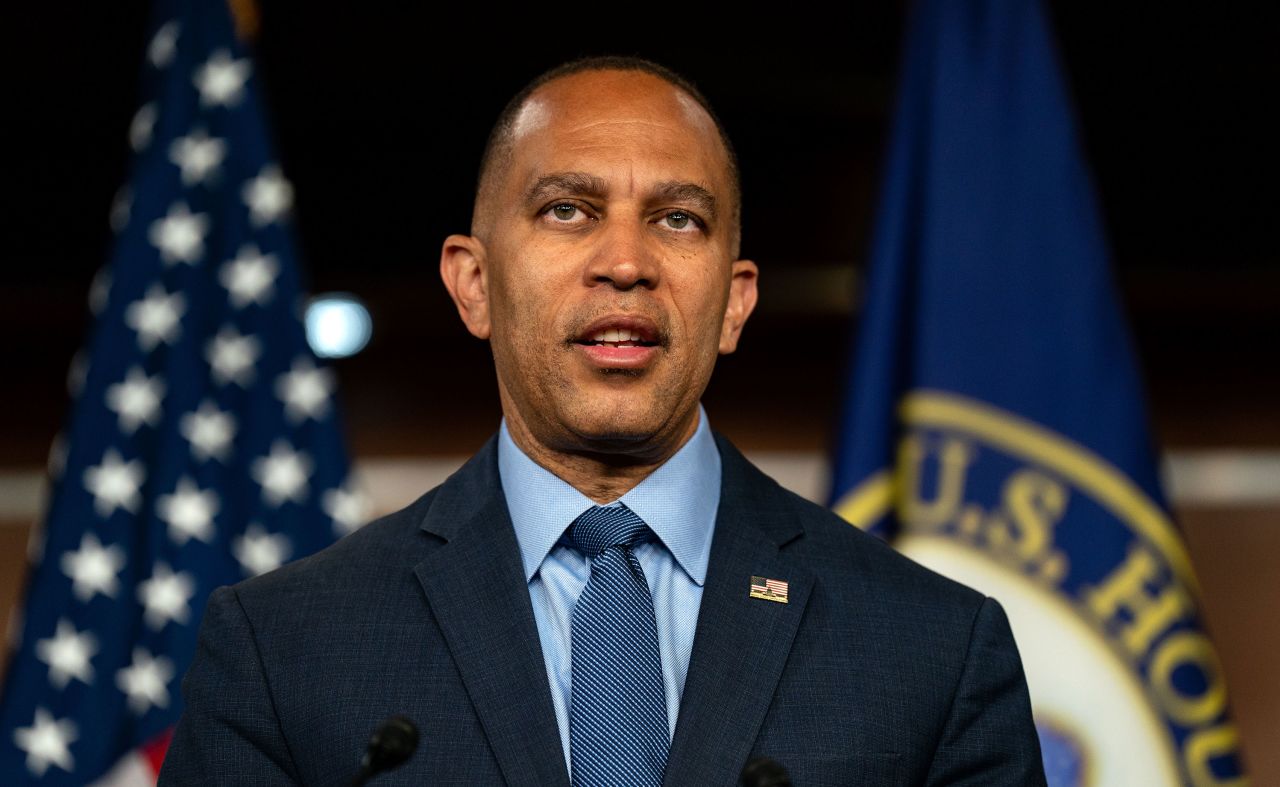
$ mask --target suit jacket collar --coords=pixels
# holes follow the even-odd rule
[[[664,782],[672,787],[690,784],[736,784],[769,708],[814,582],[813,573],[785,549],[804,534],[788,493],[755,467],[723,436],[716,434],[723,470],[722,493],[712,545],[707,581],[699,613],[692,654]],[[787,603],[751,598],[748,591],[754,575],[788,582]]]
[[[764,719],[813,584],[813,574],[786,554],[784,548],[804,532],[782,489],[752,465],[722,435],[715,435],[722,462],[721,496],[693,649],[665,779],[665,785],[735,783]],[[421,524],[422,531],[442,543],[414,568],[508,785],[565,784],[568,780],[540,644],[518,546],[499,479],[495,436],[439,489]],[[748,597],[752,575],[782,580],[790,584],[787,604]]]
[[[508,785],[565,785],[569,780],[555,718],[546,670],[518,548],[498,474],[495,437],[440,487],[420,526],[425,533],[443,542],[414,568],[495,757]]]

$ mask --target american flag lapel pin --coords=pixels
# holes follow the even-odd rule
[[[782,603],[788,603],[788,585],[786,581],[756,576],[751,576],[750,597]]]

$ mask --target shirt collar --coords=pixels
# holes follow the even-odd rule
[[[684,571],[699,587],[705,583],[711,537],[718,508],[721,482],[721,460],[709,428],[705,410],[699,404],[696,432],[672,457],[619,499],[646,522]],[[511,438],[504,418],[499,431],[498,456],[500,479],[520,548],[526,580],[530,581],[567,527],[595,502],[528,457]]]

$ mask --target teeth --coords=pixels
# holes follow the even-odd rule
[[[598,332],[591,337],[591,341],[596,342],[607,342],[611,343],[628,342],[641,342],[642,336],[638,333],[625,328],[621,329],[610,329]]]

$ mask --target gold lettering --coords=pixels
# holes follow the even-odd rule
[[[1111,626],[1121,610],[1128,611],[1130,618],[1128,622],[1117,626],[1121,641],[1134,657],[1143,657],[1159,634],[1190,609],[1190,602],[1184,591],[1175,583],[1165,582],[1153,591],[1147,586],[1156,584],[1159,565],[1154,555],[1145,546],[1137,545],[1130,552],[1125,562],[1115,570],[1101,585],[1086,591],[1083,597],[1090,608],[1099,619]]]
[[[1011,547],[1016,555],[1026,561],[1041,557],[1052,548],[1052,528],[1060,519],[1065,509],[1067,494],[1065,487],[1037,470],[1025,467],[1006,479],[1002,494],[1008,517],[992,520],[992,526],[998,525],[1002,528],[988,533],[994,545]]]
[[[1183,754],[1187,772],[1194,787],[1245,787],[1248,782],[1243,776],[1225,779],[1220,779],[1213,773],[1210,763],[1217,756],[1238,756],[1238,742],[1236,728],[1228,722],[1217,726],[1198,730],[1187,738],[1183,748]]]
[[[1066,575],[1067,559],[1061,552],[1053,549],[1052,530],[1061,519],[1066,507],[1068,496],[1067,488],[1061,483],[1033,468],[1022,468],[1006,479],[1002,492],[1003,515],[992,516],[988,522],[986,537],[992,548],[1009,554],[1027,570],[1032,572],[1048,583],[1056,584]]]
[[[936,529],[955,516],[963,499],[967,470],[973,458],[973,450],[966,442],[954,437],[948,437],[943,440],[940,451],[936,494],[930,502],[924,499],[921,480],[923,466],[928,454],[924,436],[915,431],[905,436],[900,445],[898,462],[902,473],[903,493],[899,498],[899,519],[912,529]]]
[[[963,507],[956,518],[956,532],[958,536],[970,542],[976,541],[986,514],[981,507],[973,503],[969,503]]]
[[[1217,660],[1208,639],[1201,633],[1194,631],[1180,631],[1164,639],[1157,648],[1151,662],[1149,673],[1149,681],[1154,692],[1164,709],[1177,721],[1187,726],[1202,725],[1212,721],[1225,709],[1226,696],[1225,687]],[[1184,694],[1173,682],[1173,673],[1179,667],[1189,665],[1196,667],[1205,677],[1205,688],[1196,694]]]

